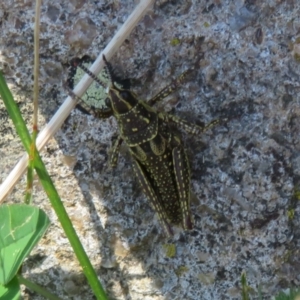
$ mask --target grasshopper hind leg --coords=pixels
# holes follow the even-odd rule
[[[111,154],[110,160],[110,164],[111,168],[115,168],[117,165],[120,149],[121,146],[123,142],[123,138],[122,140],[121,136],[118,136],[116,140],[114,141]]]
[[[171,236],[173,235],[173,231],[163,207],[158,198],[148,178],[148,177],[140,163],[138,161],[134,160],[134,162],[133,167],[141,187],[142,187],[144,193],[147,197],[154,209],[158,214],[159,219],[162,226],[167,236]]]
[[[179,197],[180,204],[182,216],[182,225],[184,229],[189,230],[193,229],[193,225],[192,216],[190,209],[190,169],[188,160],[187,156],[183,147],[179,144],[178,146],[173,149],[173,162],[174,170]]]

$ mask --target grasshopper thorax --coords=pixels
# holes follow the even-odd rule
[[[133,92],[126,90],[121,90],[115,87],[110,89],[108,93],[109,97],[107,103],[117,121],[121,136],[125,140],[129,147],[138,145],[142,143],[146,142],[150,140],[157,134],[158,126],[158,117],[156,112],[152,108],[147,106],[144,102],[138,100]]]

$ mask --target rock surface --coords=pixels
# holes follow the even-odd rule
[[[199,136],[192,136],[182,133],[191,162],[193,199],[192,208],[196,225],[190,233],[177,229],[173,238],[166,239],[153,212],[134,178],[129,153],[122,147],[117,169],[113,172],[108,165],[109,150],[117,130],[115,120],[98,120],[74,110],[61,129],[43,151],[43,158],[83,244],[103,284],[111,299],[241,299],[240,278],[242,271],[246,271],[248,283],[257,295],[258,286],[267,298],[283,288],[300,284],[300,205],[299,198],[300,170],[300,113],[299,82],[300,70],[299,1],[225,1],[213,0],[207,1],[160,1],[141,21],[111,61],[126,77],[135,79],[133,88],[142,99],[149,99],[174,78],[187,69],[193,69],[192,75],[175,94],[158,107],[190,121],[207,123],[214,119],[228,118],[227,122]],[[42,6],[41,29],[41,73],[40,126],[48,122],[67,95],[62,85],[66,78],[68,61],[75,56],[97,56],[134,9],[136,1],[45,1]],[[23,270],[26,277],[50,289],[63,299],[94,299],[70,246],[40,184],[36,179],[34,203],[45,210],[51,218],[52,226],[25,264]],[[15,1],[5,0],[0,2],[0,64],[27,123],[30,124],[32,111],[33,33],[34,9],[32,1],[24,0]],[[1,182],[6,177],[23,152],[22,147],[4,107],[0,101],[0,156]],[[6,201],[22,201],[25,185],[24,177]],[[42,299],[26,290],[24,295],[33,299]]]

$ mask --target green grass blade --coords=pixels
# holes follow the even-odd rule
[[[21,295],[20,288],[18,281],[16,277],[14,277],[6,286],[0,285],[0,299],[3,300],[19,300],[21,299]]]
[[[62,299],[58,297],[47,291],[47,290],[40,286],[28,280],[21,276],[17,275],[17,278],[19,283],[24,285],[30,289],[30,290],[34,291],[40,295],[44,296],[46,299],[53,300],[62,300]]]
[[[241,277],[242,291],[242,299],[245,300],[249,300],[249,292],[248,294],[249,288],[247,284],[246,275],[246,274],[247,273],[243,272]]]
[[[37,153],[34,162],[35,169],[40,179],[42,185],[51,202],[52,206],[56,213],[64,231],[67,236],[87,279],[97,298],[102,300],[107,299],[104,291],[90,262],[76,233],[53,183],[42,161],[38,152]],[[18,107],[14,101],[1,72],[0,73],[0,93],[8,112],[14,124],[24,146],[28,154],[30,149],[31,138],[25,123],[22,117]]]

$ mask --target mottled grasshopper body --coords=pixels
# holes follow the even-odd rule
[[[82,109],[99,118],[116,117],[120,133],[113,147],[111,159],[111,164],[114,168],[117,164],[119,149],[124,140],[133,158],[133,166],[139,182],[145,194],[155,210],[165,231],[169,235],[173,235],[171,224],[181,224],[184,229],[193,229],[193,223],[190,208],[190,171],[188,159],[179,136],[172,131],[170,124],[174,124],[192,134],[199,134],[218,122],[212,122],[208,126],[202,127],[192,124],[167,113],[156,111],[152,106],[175,90],[182,81],[187,72],[184,73],[161,91],[147,103],[138,99],[134,93],[120,84],[111,66],[103,55],[110,81],[105,109],[98,109],[88,106],[71,91],[71,95],[78,100]],[[81,59],[76,59],[71,63],[76,67],[80,67],[103,87],[105,83],[83,66]]]

